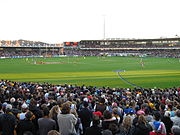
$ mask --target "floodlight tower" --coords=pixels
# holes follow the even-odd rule
[[[105,41],[106,35],[106,15],[103,15],[104,24],[103,25],[103,38]]]

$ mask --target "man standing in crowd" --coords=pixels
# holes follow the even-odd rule
[[[75,125],[77,122],[77,118],[73,115],[75,114],[70,114],[70,105],[68,103],[64,103],[62,106],[61,112],[63,113],[59,114],[58,115],[58,119],[59,133],[60,131],[62,135],[69,135],[73,134],[71,135],[75,134],[74,135],[76,134]]]
[[[5,135],[14,135],[15,129],[16,123],[17,125],[16,121],[16,117],[11,113],[12,107],[12,105],[11,104],[7,104],[5,108],[5,113],[0,116],[0,127],[2,130],[2,134]]]
[[[44,108],[43,113],[43,118],[39,118],[38,120],[39,130],[40,135],[47,135],[50,130],[55,130],[56,128],[56,123],[53,119],[49,118],[49,112],[48,108]]]
[[[87,127],[90,127],[90,124],[92,120],[92,112],[88,107],[88,102],[84,101],[83,105],[84,107],[79,113],[79,117],[81,120],[81,121],[83,128],[83,133],[85,133]]]

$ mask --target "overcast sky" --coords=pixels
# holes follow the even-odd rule
[[[175,37],[176,34],[180,36],[180,0],[0,0],[0,40],[14,40],[18,39],[35,40],[47,42],[52,43],[60,43],[64,41],[75,41],[84,40],[103,39],[104,23],[104,17],[106,22],[105,24],[106,38],[148,38],[171,37]]]

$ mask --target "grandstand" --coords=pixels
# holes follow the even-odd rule
[[[177,49],[175,48],[180,47],[180,38],[160,38],[158,39],[126,39],[110,40],[112,39],[105,40],[81,40],[80,43],[81,48],[87,49],[88,48],[104,48],[108,49],[109,48],[113,49],[120,48],[129,49],[140,48],[149,49],[147,48],[155,49],[153,48],[159,49],[164,48],[162,49],[167,49],[171,48],[172,49]]]
[[[48,57],[55,56],[59,55],[63,53],[63,45],[61,44],[50,44],[37,41],[20,40],[16,40],[10,41],[1,40],[0,43],[0,57],[6,58],[11,57],[32,57],[30,56],[36,57],[40,57],[38,56],[44,57]]]
[[[46,56],[51,57],[49,56],[67,55],[92,56],[96,56],[105,54],[111,56],[147,56],[168,57],[179,58],[180,56],[180,38],[169,38],[147,39],[116,39],[112,38],[114,39],[96,40],[82,40],[78,42],[65,42],[62,44],[50,44],[37,41],[20,40],[10,41],[6,41],[4,40],[0,41],[0,56],[2,57],[25,56]]]
[[[81,40],[79,43],[79,47],[72,51],[72,48],[66,49],[65,52],[67,54],[71,54],[72,56],[72,52],[78,54],[82,55],[95,56],[103,54],[107,54],[111,56],[149,56],[168,57],[180,57],[180,53],[179,55],[180,49],[180,38],[160,38],[158,39],[115,39],[95,40]]]

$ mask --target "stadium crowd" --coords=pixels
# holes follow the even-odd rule
[[[33,57],[40,56],[46,56],[59,55],[59,52],[57,51],[46,51],[48,52],[44,51],[23,51],[9,50],[0,50],[0,57],[6,57],[11,58],[20,56],[29,57],[35,56]]]
[[[98,88],[94,86],[88,86],[82,85],[82,86],[63,84],[65,85],[53,85],[45,83],[20,82],[5,80],[0,80],[0,134],[3,135],[74,135],[180,135],[180,88],[152,89],[151,88],[147,89],[114,88],[104,87]]]
[[[180,56],[180,50],[151,50],[152,49],[148,50],[138,50],[140,49],[134,50],[125,50],[121,49],[117,50],[102,50],[104,49],[98,50],[91,50],[85,49],[87,50],[79,49],[64,49],[64,54],[74,56],[72,55],[87,56],[100,56],[102,54],[107,54],[113,56],[120,56],[117,54],[127,54],[129,56],[138,56],[145,55],[151,57],[157,57],[174,58],[179,58]]]
[[[44,52],[46,51],[23,51],[5,50],[0,50],[0,57],[6,57],[11,58],[21,56],[25,57],[40,56],[50,56],[57,55],[55,56],[61,55],[65,55],[72,56],[76,55],[81,56],[99,56],[103,54],[108,54],[112,56],[120,56],[117,54],[127,54],[129,56],[140,56],[144,54],[147,56],[152,57],[158,57],[175,58],[179,58],[180,56],[179,50],[90,50],[72,49],[64,49],[64,53],[61,53],[57,51],[51,52],[53,51]]]
[[[138,44],[128,43],[124,44],[120,43],[116,43],[112,44],[114,43],[109,43],[108,45],[104,44],[92,44],[91,42],[88,44],[89,43],[83,44],[81,48],[169,48],[169,49],[177,47],[178,49],[180,46],[180,44],[179,43],[175,44],[166,43],[156,44]]]

